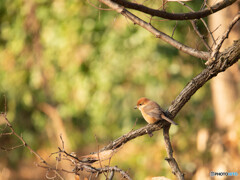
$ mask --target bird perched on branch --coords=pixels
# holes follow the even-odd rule
[[[143,97],[139,99],[136,106],[135,105],[135,109],[139,109],[141,111],[142,115],[146,121],[150,124],[152,124],[160,120],[165,120],[172,124],[177,125],[177,123],[176,123],[165,115],[163,109],[155,102],[144,97]]]

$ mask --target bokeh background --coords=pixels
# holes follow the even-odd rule
[[[158,39],[144,29],[134,25],[128,20],[114,11],[100,10],[94,7],[88,1],[70,0],[66,1],[62,0],[1,0],[0,5],[0,111],[4,113],[5,105],[5,96],[7,101],[7,116],[17,133],[21,134],[28,144],[43,157],[54,164],[54,157],[48,157],[52,152],[56,152],[61,144],[59,135],[62,134],[66,149],[70,152],[75,152],[79,156],[85,155],[95,151],[121,135],[146,124],[139,111],[133,109],[138,98],[144,96],[156,101],[166,109],[189,81],[205,67],[204,62],[181,52]],[[218,139],[217,143],[225,146],[223,152],[232,157],[232,167],[227,167],[227,171],[239,171],[239,143],[240,131],[236,127],[229,146],[223,139],[226,129],[219,130],[215,125],[214,109],[212,104],[210,84],[208,83],[196,93],[175,118],[180,126],[174,126],[170,129],[175,156],[180,166],[188,179],[196,178],[213,170],[214,163],[219,164],[213,160],[213,155],[220,147],[212,147],[212,139]],[[154,133],[153,137],[146,136],[138,138],[126,144],[111,160],[111,166],[117,165],[128,172],[133,179],[145,179],[156,176],[165,176],[172,179],[174,176],[165,160],[166,154],[161,130]],[[17,179],[21,180],[34,179],[46,179],[46,170],[36,167],[34,162],[39,162],[27,149],[22,147],[8,152],[0,151],[0,179]],[[193,31],[189,22],[167,21],[155,18],[152,23],[167,34],[171,36],[176,25],[173,37],[179,41],[198,49],[205,50],[200,40]],[[12,136],[1,136],[0,145],[6,147],[13,147],[21,142]],[[175,3],[168,3],[167,9],[173,12],[188,12],[185,8]],[[146,1],[145,4],[155,8],[160,8],[161,1]],[[236,99],[236,110],[235,123],[239,118],[239,100]],[[201,1],[188,4],[197,10],[201,7]],[[96,1],[92,1],[98,7],[107,8]],[[5,123],[1,119],[0,124],[1,129],[5,128]],[[201,23],[198,23],[200,30],[206,32]],[[142,15],[143,19],[149,21],[149,17]],[[239,123],[234,125],[239,128]],[[239,88],[239,80],[237,86]]]

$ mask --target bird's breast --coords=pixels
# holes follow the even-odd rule
[[[146,121],[150,124],[152,124],[156,122],[157,120],[157,119],[147,114],[143,111],[141,111],[142,115]]]

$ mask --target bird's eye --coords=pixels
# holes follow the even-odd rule
[[[143,104],[138,104],[141,106]]]

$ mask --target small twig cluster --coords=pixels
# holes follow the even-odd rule
[[[9,151],[13,150],[17,148],[24,147],[26,148],[39,159],[41,164],[45,165],[45,167],[48,167],[48,170],[52,170],[54,172],[55,176],[59,177],[60,179],[64,179],[63,178],[58,172],[58,171],[51,167],[51,165],[40,156],[42,155],[40,155],[29,146],[23,138],[23,137],[16,133],[15,130],[11,124],[7,117],[6,108],[6,102],[5,104],[5,112],[0,114],[1,118],[6,122],[6,126],[5,127],[0,134],[0,139],[3,135],[4,136],[14,135],[15,136],[20,140],[21,144],[19,145],[14,146],[9,148],[3,147],[1,145],[0,149],[5,151]],[[10,131],[11,132],[4,132],[7,131],[9,127]],[[37,165],[40,166],[42,165]]]
[[[12,136],[12,135],[16,137],[20,140],[21,144],[11,147],[6,147],[0,146],[0,150],[5,151],[11,151],[18,148],[23,147],[27,148],[30,152],[36,156],[40,161],[39,163],[36,163],[36,166],[39,167],[46,169],[46,178],[49,179],[53,179],[57,177],[62,180],[64,179],[62,173],[67,173],[74,174],[78,176],[80,176],[82,171],[86,171],[86,172],[90,173],[89,179],[90,177],[90,180],[92,176],[98,177],[101,173],[102,174],[109,180],[113,179],[115,171],[116,172],[117,172],[125,179],[131,180],[130,176],[124,171],[116,166],[114,167],[107,166],[103,166],[101,163],[102,159],[102,155],[100,158],[100,154],[104,154],[99,152],[98,153],[98,158],[95,157],[93,160],[85,160],[88,158],[84,157],[83,160],[79,159],[74,153],[69,153],[65,151],[64,146],[64,142],[61,135],[60,134],[60,138],[62,143],[62,148],[58,147],[58,151],[53,153],[51,153],[50,157],[54,155],[58,155],[56,157],[56,162],[55,166],[51,165],[39,154],[30,147],[24,139],[23,137],[16,133],[16,132],[9,120],[8,120],[6,112],[0,114],[0,118],[4,120],[6,124],[6,126],[5,127],[1,129],[0,138],[3,136]],[[72,170],[68,170],[63,168],[58,168],[58,164],[63,161],[70,162],[72,167],[73,167]],[[101,167],[97,168],[92,165],[92,163],[97,161],[99,162]],[[108,158],[110,165],[110,162],[112,155]],[[50,172],[53,172],[53,175],[50,176]]]

